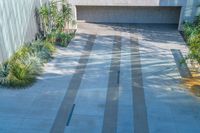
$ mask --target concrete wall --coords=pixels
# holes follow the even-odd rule
[[[160,23],[177,24],[179,23],[180,9],[180,7],[158,7],[160,6],[155,7],[133,6],[135,7],[115,6],[77,6],[77,19],[80,21],[92,22],[105,23]]]
[[[48,1],[49,0],[0,0],[0,62],[2,62],[6,60],[22,45],[26,42],[30,41],[34,39],[38,29],[36,22],[35,15],[35,8],[40,6],[44,3]]]
[[[200,13],[200,9],[196,6],[200,5],[200,0],[69,0],[70,3],[74,6],[179,6],[183,9],[181,9],[181,14],[180,18],[179,27],[181,30],[181,25],[183,22],[184,21],[193,21],[195,16]],[[76,12],[76,10],[73,11]]]

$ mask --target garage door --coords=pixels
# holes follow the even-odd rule
[[[179,23],[180,11],[180,7],[121,7],[117,6],[113,7],[107,6],[106,7],[100,6],[77,6],[77,19],[80,21],[92,22],[107,23],[160,23],[177,24]]]

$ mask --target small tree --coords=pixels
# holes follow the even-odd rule
[[[44,33],[44,37],[45,36],[50,32],[49,25],[49,9],[47,5],[46,4],[40,8],[39,11],[40,16],[42,21],[42,25]]]
[[[58,1],[52,0],[49,5],[48,7],[47,4],[46,4],[39,9],[39,12],[42,19],[42,24],[44,28],[44,33],[45,35],[49,34],[52,30],[55,30],[59,32],[63,32],[66,25],[67,23],[67,32],[69,33],[70,24],[74,25],[73,14],[72,8],[71,6],[66,0]],[[61,10],[58,10],[57,5],[60,4],[61,4]]]
[[[63,0],[63,4],[62,7],[64,20],[67,22],[67,32],[69,33],[70,24],[74,23],[73,22],[73,15],[71,5],[67,3],[65,5],[64,1],[65,0]]]

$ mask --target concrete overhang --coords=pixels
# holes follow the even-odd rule
[[[185,6],[187,2],[187,0],[69,0],[69,1],[72,5],[81,6]]]

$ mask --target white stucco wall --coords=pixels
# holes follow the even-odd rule
[[[41,5],[48,0],[0,0],[0,62],[2,62],[6,60],[22,45],[26,42],[33,40],[37,31],[37,27],[35,17],[35,8]]]

